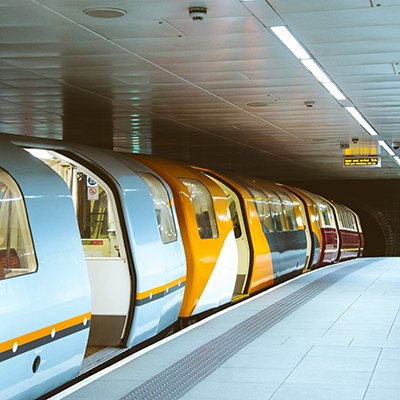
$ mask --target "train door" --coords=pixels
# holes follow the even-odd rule
[[[27,149],[31,153],[39,158],[48,165],[62,177],[70,189],[75,209],[91,285],[92,307],[92,316],[90,332],[88,354],[94,352],[104,347],[114,347],[119,345],[128,332],[125,332],[131,297],[130,274],[114,196],[109,186],[99,177],[84,166],[54,151]]]
[[[229,202],[229,208],[232,220],[236,244],[238,251],[238,272],[234,292],[234,297],[244,293],[250,270],[250,255],[249,238],[248,238],[243,215],[239,199],[237,195],[233,190],[223,183],[210,175],[205,175],[219,185],[224,190]]]

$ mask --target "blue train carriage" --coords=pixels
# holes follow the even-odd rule
[[[121,154],[85,146],[52,143],[35,145],[42,148],[30,150],[61,175],[68,184],[72,194],[91,283],[93,312],[89,341],[89,353],[105,346],[111,350],[115,347],[131,347],[153,337],[177,321],[184,293],[186,274],[185,256],[170,189],[163,180],[139,163]]]
[[[0,331],[0,399],[33,399],[75,377],[78,373],[86,348],[91,317],[91,307],[90,286],[72,200],[67,187],[60,177],[42,163],[24,151],[4,139],[0,139]]]

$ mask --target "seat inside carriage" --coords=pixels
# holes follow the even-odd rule
[[[12,274],[13,270],[18,269],[21,267],[20,260],[16,250],[13,248],[7,248],[9,249],[4,249],[0,250],[0,279],[5,278],[7,275]]]

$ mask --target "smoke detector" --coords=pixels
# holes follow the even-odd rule
[[[189,10],[189,14],[193,21],[202,21],[206,15],[207,13],[207,7],[201,6],[191,6],[193,7],[189,7],[188,12]]]

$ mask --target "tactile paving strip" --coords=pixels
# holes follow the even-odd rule
[[[340,269],[329,273],[287,296],[232,328],[223,334],[202,346],[123,396],[119,400],[171,400],[180,398],[191,389],[244,347],[282,320],[325,290],[348,275],[368,265],[371,261],[365,260],[358,260],[353,263],[345,265]]]

